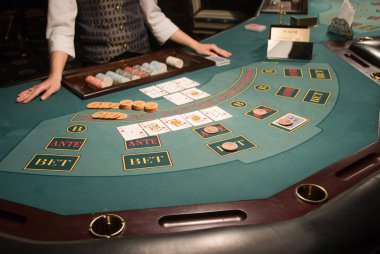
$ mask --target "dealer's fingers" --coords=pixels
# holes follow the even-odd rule
[[[229,57],[233,54],[230,52],[220,48],[216,45],[215,44],[211,44],[210,47],[210,51],[214,52],[223,57]]]
[[[41,100],[43,100],[43,101],[47,99],[53,94],[59,90],[60,89],[52,86],[45,92],[45,93],[41,95]]]

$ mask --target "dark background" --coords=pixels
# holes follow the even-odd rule
[[[8,86],[27,81],[46,77],[49,71],[49,56],[47,44],[45,37],[47,0],[35,0],[31,1],[23,0],[2,0],[0,3],[0,87]],[[193,9],[191,0],[159,0],[158,3],[166,15],[184,31],[193,37],[198,40],[206,38],[192,33],[193,27]],[[202,9],[217,9],[236,10],[244,12],[250,15],[251,10],[253,16],[252,0],[238,0],[234,1],[222,0],[202,0]],[[80,60],[76,59],[67,63],[66,69],[77,68],[81,66]],[[173,46],[169,43],[166,47]]]

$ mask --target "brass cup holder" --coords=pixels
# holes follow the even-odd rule
[[[89,231],[92,236],[102,238],[109,238],[117,236],[123,231],[125,227],[125,223],[124,219],[117,215],[113,214],[107,214],[96,217],[92,220],[89,226]]]
[[[380,80],[380,72],[375,72],[371,74],[371,78],[375,79],[376,80]]]
[[[373,38],[368,36],[363,36],[365,37],[361,37],[360,36],[359,41],[368,41],[375,40]]]
[[[297,187],[295,193],[298,199],[304,202],[314,204],[320,204],[324,203],[327,199],[328,198],[328,194],[326,190],[322,187],[318,185],[314,184],[302,184]]]

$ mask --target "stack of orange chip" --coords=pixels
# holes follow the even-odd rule
[[[87,108],[92,109],[104,109],[119,108],[119,104],[118,103],[108,102],[92,102],[88,104],[87,103]]]
[[[122,99],[119,103],[107,102],[92,102],[88,104],[87,103],[87,108],[90,109],[111,109],[111,108],[115,109],[120,108],[118,109],[129,110],[136,110],[141,111],[145,110],[147,112],[157,112],[158,108],[158,104],[155,102],[149,102],[145,103],[144,101],[140,100],[134,101],[127,99],[123,100]]]
[[[132,109],[132,105],[133,101],[131,100],[122,100],[121,102],[120,100],[119,108],[125,110],[130,110]]]
[[[144,110],[145,102],[140,100],[136,101],[135,100],[132,104],[132,109],[135,110],[141,111]]]
[[[119,120],[127,118],[127,114],[119,112],[106,112],[100,111],[93,114],[92,113],[92,118],[97,119],[115,120]]]
[[[158,104],[155,102],[147,102],[146,104],[145,102],[144,111],[149,113],[152,112],[157,112],[158,108]]]

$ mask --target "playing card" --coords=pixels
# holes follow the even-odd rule
[[[181,93],[195,100],[201,99],[206,97],[210,96],[209,94],[199,89],[194,87],[195,88],[186,89],[188,90],[181,91]]]
[[[164,96],[164,98],[172,102],[177,105],[181,105],[193,101],[191,98],[179,92],[175,93]]]
[[[170,130],[164,123],[157,119],[155,120],[144,122],[139,124],[150,136],[155,135],[161,134],[163,133],[170,132]]]
[[[161,89],[156,86],[150,86],[145,88],[139,89],[141,92],[152,98],[157,98],[168,94],[168,93]]]
[[[199,83],[190,79],[186,77],[184,77],[171,81],[178,84],[185,89],[197,86],[199,85]]]
[[[202,109],[201,112],[210,118],[215,121],[218,121],[226,119],[232,117],[232,115],[218,107],[219,106],[213,106],[215,107],[205,108],[207,109]]]
[[[213,121],[199,111],[193,111],[195,112],[186,113],[181,115],[184,119],[194,126],[205,124]]]
[[[337,17],[345,20],[350,28],[353,21],[355,14],[355,10],[351,4],[348,0],[343,0],[343,1],[340,12],[338,16]]]
[[[168,93],[174,93],[186,89],[178,83],[171,81],[169,81],[167,82],[162,83],[155,85],[159,88],[167,92]]]
[[[171,116],[159,119],[173,131],[179,130],[187,128],[192,127],[192,125],[186,121],[183,117],[179,115],[174,115],[176,116]]]
[[[119,132],[126,141],[132,140],[144,137],[146,137],[149,135],[137,124],[131,124],[133,125],[129,125],[117,127],[117,128]]]
[[[225,58],[215,55],[216,56],[212,56],[206,57],[206,58],[215,62],[216,64],[216,66],[221,66],[225,65],[230,64],[230,60],[226,58]]]

